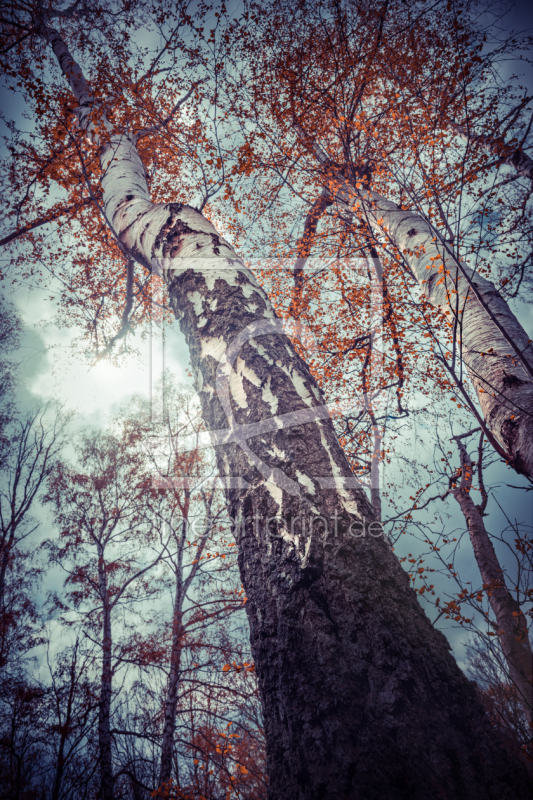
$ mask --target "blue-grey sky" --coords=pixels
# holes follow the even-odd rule
[[[21,362],[22,385],[19,396],[20,407],[24,408],[37,401],[58,400],[79,414],[74,427],[88,424],[103,428],[125,400],[135,393],[148,397],[160,371],[151,362],[151,338],[136,341],[141,356],[125,358],[119,366],[104,361],[92,366],[90,357],[85,360],[72,349],[77,330],[58,327],[53,301],[45,299],[43,290],[20,287],[13,295],[6,284],[4,290],[7,297],[13,300],[25,326],[20,349],[17,355]],[[509,488],[507,484],[519,485],[523,483],[512,471],[498,463],[487,473],[487,484],[499,485],[497,498],[510,516],[532,524],[531,494]],[[180,381],[189,382],[187,353],[185,343],[176,323],[168,327],[165,350],[166,366],[174,372]],[[423,463],[430,463],[432,456],[430,443],[431,433],[415,427],[405,433],[404,446]],[[533,6],[521,1],[505,17],[503,24],[521,29],[533,26]],[[1,89],[0,100],[7,114],[20,120],[27,131],[31,133],[31,122],[22,119],[23,105],[19,96]],[[479,585],[479,575],[469,543],[465,539],[459,552],[459,567],[462,574],[470,576],[474,585]],[[449,516],[442,519],[448,533],[464,529],[464,521],[453,499],[444,507]],[[441,626],[449,636],[461,663],[464,657],[464,632],[443,622]],[[504,514],[491,499],[487,524],[488,530],[501,531],[507,524]],[[533,307],[519,301],[513,306],[522,323],[533,334]],[[406,535],[397,545],[397,553],[411,552],[416,555],[422,550]],[[415,487],[406,476],[405,483],[399,482],[399,491],[405,494],[406,504]],[[443,596],[451,582],[435,578],[437,590]],[[496,545],[504,562],[507,557],[505,549]],[[531,80],[531,70],[524,65],[527,80]],[[50,524],[43,515],[43,525]],[[518,65],[513,63],[511,71],[515,71]],[[397,463],[389,469],[398,470]]]

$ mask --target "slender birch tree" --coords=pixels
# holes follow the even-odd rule
[[[260,51],[244,38],[244,50],[253,51],[253,79],[246,88],[259,115],[252,148],[248,143],[241,156],[241,170],[277,174],[301,196],[305,183],[334,197],[342,226],[348,218],[372,230],[376,245],[396,258],[429,304],[444,316],[451,338],[449,353],[438,356],[498,453],[519,472],[532,478],[533,373],[531,340],[490,276],[491,259],[520,253],[522,236],[531,236],[527,220],[502,196],[498,221],[488,220],[490,201],[508,181],[502,180],[470,189],[479,175],[489,176],[490,168],[507,164],[509,147],[499,139],[483,158],[477,150],[457,148],[456,130],[447,112],[447,103],[466,104],[480,85],[483,99],[475,105],[474,119],[484,118],[478,108],[487,103],[486,118],[494,116],[496,88],[483,89],[497,63],[495,55],[485,58],[484,71],[473,74],[483,33],[472,29],[468,9],[442,8],[443,18],[418,6],[417,11],[388,1],[378,8],[362,3],[346,6],[323,3],[308,5],[303,1],[290,9],[273,2],[271,9],[276,25],[264,24]],[[500,240],[478,243],[460,227],[485,219],[490,229],[503,230]],[[461,374],[464,364],[476,396],[470,399]],[[273,190],[264,181],[260,189],[269,199]],[[466,258],[473,240],[474,264]],[[528,174],[521,167],[510,181]],[[503,153],[494,163],[494,146]],[[514,116],[514,123],[525,106],[523,102]],[[527,189],[522,192],[524,205],[529,197]],[[513,239],[513,229],[521,232]]]
[[[168,287],[170,303],[187,341],[206,423],[216,443],[219,472],[228,479],[227,501],[235,526],[254,655],[265,710],[271,798],[293,797],[384,796],[424,797],[443,789],[455,797],[526,796],[525,779],[517,765],[511,766],[490,730],[473,691],[450,656],[446,642],[423,614],[403,572],[380,533],[364,493],[356,486],[316,382],[284,334],[266,295],[232,248],[200,212],[180,203],[152,204],[143,164],[131,133],[109,129],[99,141],[105,216],[125,251],[149,267],[158,264]],[[36,22],[40,35],[54,51],[76,100],[79,125],[92,136],[97,102],[60,34],[44,15]]]
[[[529,724],[533,728],[532,712],[533,704],[533,657],[526,618],[518,601],[509,590],[505,576],[483,519],[488,500],[483,480],[483,465],[482,461],[483,433],[480,440],[476,467],[464,441],[472,432],[454,437],[460,453],[461,467],[452,492],[464,515],[473,549],[483,582],[488,591],[489,602],[495,616],[500,635],[499,639],[507,664],[511,683],[516,687],[517,695]],[[476,505],[471,495],[474,473],[476,469],[482,497],[480,505]]]
[[[52,50],[73,94],[77,121],[97,152],[101,178],[103,219],[125,255],[162,275],[171,305],[188,345],[205,423],[216,446],[218,469],[227,486],[227,504],[234,525],[254,656],[265,716],[270,798],[399,797],[423,800],[438,793],[459,798],[525,798],[529,794],[524,771],[508,757],[495,737],[473,689],[451,657],[448,644],[423,613],[403,571],[383,537],[368,500],[352,474],[317,382],[284,332],[267,295],[231,245],[199,210],[179,202],[152,203],[146,172],[131,125],[115,124],[107,104],[88,84],[48,10],[35,10],[31,27]],[[75,23],[74,10],[61,18]]]

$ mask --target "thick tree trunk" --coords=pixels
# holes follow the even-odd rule
[[[425,220],[414,212],[402,209],[372,190],[352,188],[339,173],[337,174],[337,199],[351,210],[355,209],[376,232],[387,237],[403,256],[431,305],[440,310],[447,316],[450,326],[456,326],[456,336],[460,357],[465,364],[477,393],[488,434],[494,437],[493,442],[517,471],[533,479],[533,343],[493,284],[456,259],[446,245],[436,241],[436,234]],[[310,146],[320,163],[330,170],[330,161],[322,149],[315,144]]]
[[[463,443],[456,437],[461,456],[461,483],[452,493],[463,512],[475,556],[488,597],[497,622],[500,643],[508,666],[509,676],[517,691],[518,698],[530,724],[532,720],[533,658],[528,632],[527,622],[518,603],[506,586],[505,578],[493,545],[485,526],[481,509],[475,505],[470,494],[472,486],[473,464]]]
[[[447,798],[527,797],[527,790],[520,770],[507,765],[472,688],[450,656],[445,638],[433,628],[418,603],[405,574],[378,530],[371,508],[361,489],[351,487],[353,479],[330,420],[322,414],[323,401],[315,382],[275,320],[270,304],[251,274],[235,258],[221,263],[214,252],[212,259],[167,273],[171,301],[187,339],[207,425],[212,432],[231,428],[233,440],[216,448],[221,474],[243,478],[249,487],[227,492],[232,516],[236,521],[240,569],[246,592],[252,645],[265,711],[271,800],[331,798]],[[189,233],[179,237],[185,249],[206,238],[204,233],[194,234],[187,209]],[[177,215],[172,230],[183,230]]]
[[[197,211],[181,204],[151,205],[141,162],[130,138],[115,136],[103,157],[106,216],[126,248],[145,264],[159,260],[168,286],[171,304],[187,340],[206,425],[214,437],[220,474],[228,478],[227,498],[239,548],[239,565],[246,594],[252,647],[265,711],[270,800],[395,800],[427,800],[431,797],[513,800],[530,796],[523,770],[502,750],[470,684],[456,665],[444,636],[434,629],[418,603],[407,576],[380,533],[369,502],[353,478],[315,380],[286,337],[264,291],[212,225]]]

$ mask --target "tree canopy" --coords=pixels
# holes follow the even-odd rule
[[[526,505],[533,472],[533,346],[524,311],[531,285],[531,159],[528,152],[532,115],[530,87],[516,71],[527,62],[531,37],[506,29],[504,8],[467,2],[302,0],[290,6],[277,0],[232,7],[222,3],[78,2],[69,5],[11,1],[3,6],[1,58],[6,87],[24,108],[5,120],[3,250],[7,255],[3,281],[45,291],[57,306],[57,324],[75,331],[73,357],[91,368],[134,358],[144,339],[176,317],[185,340],[199,403],[172,389],[165,404],[200,415],[153,484],[161,460],[147,444],[162,421],[165,442],[183,438],[182,421],[139,405],[107,432],[86,432],[79,441],[76,467],[55,452],[30,500],[37,502],[42,483],[61,538],[47,547],[50,561],[67,568],[70,604],[96,651],[74,643],[50,672],[98,701],[98,740],[80,739],[98,751],[100,797],[114,799],[123,781],[163,796],[257,796],[266,789],[261,754],[253,740],[262,723],[249,722],[246,741],[257,765],[221,746],[209,713],[222,720],[228,696],[211,682],[181,752],[174,733],[185,710],[178,697],[194,669],[194,653],[228,653],[221,675],[236,680],[234,699],[249,691],[238,684],[257,674],[264,724],[270,797],[425,797],[442,790],[450,797],[526,797],[525,771],[490,724],[496,699],[509,734],[526,759],[531,739],[531,529],[491,485],[510,479]],[[138,710],[114,729],[116,679],[124,663],[141,672],[167,658],[164,698],[165,713],[150,717],[148,739],[162,754],[142,776],[118,752],[137,737]],[[477,665],[491,663],[483,703],[451,657],[437,625],[448,619],[477,638]],[[229,658],[237,644],[229,620],[243,590],[253,657]],[[239,564],[239,591],[222,549],[207,552],[208,538],[222,523],[231,527]],[[151,608],[164,587],[173,586],[173,619],[163,624],[169,646],[159,650]],[[209,741],[218,781],[199,782],[198,735]],[[2,548],[3,574],[30,562],[8,531]],[[34,436],[39,459],[48,432],[35,433],[38,415],[20,422],[20,442]],[[209,520],[193,543],[186,537],[193,499]],[[206,557],[221,565],[224,579],[191,584]],[[79,659],[92,659],[97,682],[89,688],[75,677]],[[121,606],[139,611],[139,634],[115,622]],[[476,571],[460,569],[464,532]],[[189,630],[209,619],[213,626],[200,642]],[[461,518],[461,537],[454,536],[445,514]],[[214,449],[214,462],[204,451],[207,436]],[[31,456],[18,449],[25,470]],[[6,338],[18,326],[5,321]],[[2,624],[15,631],[13,614]],[[189,757],[189,779],[180,772]]]

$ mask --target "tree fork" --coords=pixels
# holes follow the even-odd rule
[[[143,264],[159,262],[168,285],[170,301],[187,341],[205,421],[216,443],[220,474],[228,479],[227,497],[239,547],[239,564],[246,593],[252,647],[265,711],[270,800],[395,800],[426,800],[430,797],[512,800],[530,797],[524,769],[505,753],[470,684],[455,663],[444,635],[435,630],[419,605],[403,569],[376,528],[371,506],[353,477],[316,382],[282,330],[266,294],[229,245],[197,210],[178,204],[152,205],[142,164],[131,137],[113,135],[101,157],[106,215],[119,239]]]

